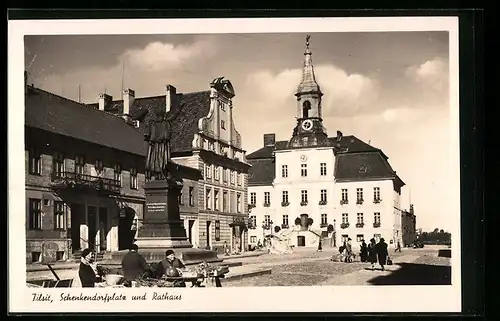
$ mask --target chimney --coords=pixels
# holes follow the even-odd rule
[[[274,146],[275,144],[275,134],[273,133],[271,134],[264,134],[263,137],[264,143],[264,147],[269,146]]]
[[[131,89],[124,89],[123,94],[123,115],[126,116],[130,115],[130,111],[135,99],[135,91]]]
[[[113,98],[113,97],[107,94],[103,93],[99,95],[99,110],[103,111],[108,110],[111,105]]]
[[[168,113],[172,108],[176,102],[176,95],[177,95],[175,87],[171,85],[167,85],[166,88],[166,112]]]
[[[410,214],[413,215],[414,215],[414,205],[412,204],[410,204]]]
[[[342,139],[343,135],[341,131],[337,131],[337,141],[340,141]]]

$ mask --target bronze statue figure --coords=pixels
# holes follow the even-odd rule
[[[179,116],[180,112],[180,107],[175,115],[171,115],[158,107],[147,125],[144,136],[146,141],[148,142],[148,147],[145,170],[146,170],[146,180],[168,180],[174,178],[171,171],[172,167],[168,165],[171,161],[170,150],[170,143],[172,135],[172,126],[171,122]]]

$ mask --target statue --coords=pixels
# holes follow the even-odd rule
[[[146,178],[148,181],[155,180],[174,180],[172,170],[172,166],[169,165],[171,161],[170,152],[170,143],[172,135],[172,126],[171,122],[177,118],[180,113],[180,109],[175,115],[171,116],[167,113],[159,108],[157,108],[156,112],[146,127],[146,131],[144,135],[145,139],[148,143],[148,147],[145,170],[146,170]]]

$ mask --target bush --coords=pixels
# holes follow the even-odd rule
[[[307,220],[307,224],[308,226],[312,226],[314,222],[312,218],[308,218]]]
[[[301,223],[301,219],[297,217],[294,222],[295,224],[296,225],[300,225]]]
[[[281,230],[280,226],[275,226],[274,229],[275,233],[277,233]]]

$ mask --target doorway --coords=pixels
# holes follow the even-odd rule
[[[304,247],[305,245],[305,236],[297,236],[297,246],[300,247]]]
[[[97,221],[97,207],[92,206],[88,206],[88,237],[87,242],[88,244],[88,248],[95,250],[96,248],[96,243],[97,225],[96,227]]]
[[[108,219],[108,215],[107,208],[105,207],[100,207],[99,210],[99,230],[100,250],[102,251],[106,251],[107,247],[107,237],[109,228]]]
[[[132,208],[127,207],[121,210],[119,219],[118,236],[119,250],[129,249],[134,242],[136,231],[132,228],[136,214]]]
[[[84,223],[85,213],[85,208],[83,204],[73,203],[71,206],[71,234],[72,254],[80,250],[81,250],[81,241],[80,224]]]
[[[211,227],[211,221],[207,221],[206,224],[206,233],[207,241],[206,239],[207,244],[207,248],[210,248],[211,246],[211,233],[210,235]]]

